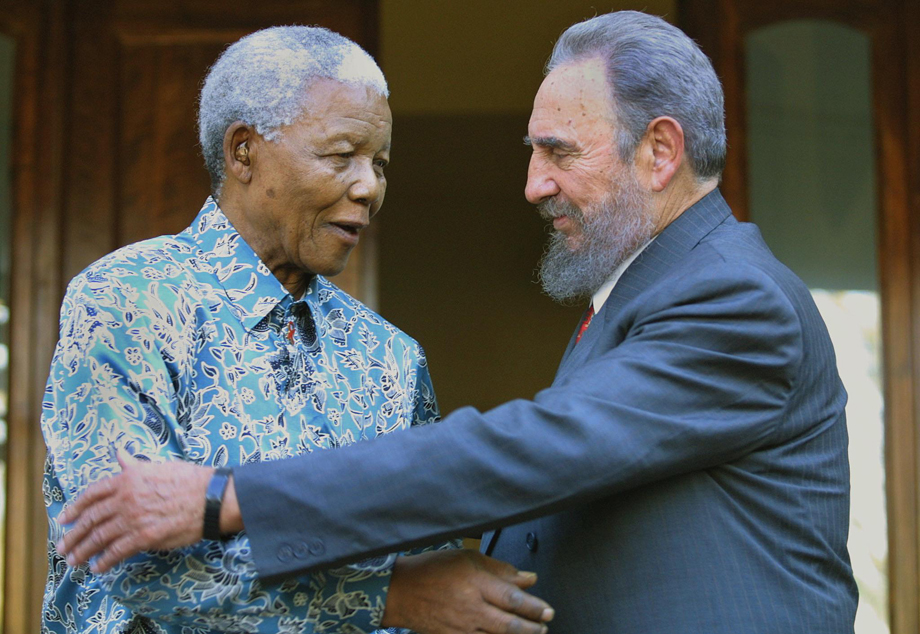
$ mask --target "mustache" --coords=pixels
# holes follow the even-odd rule
[[[549,222],[556,218],[564,216],[572,218],[580,223],[584,220],[584,212],[578,207],[570,202],[558,199],[554,197],[545,200],[537,204],[536,209],[543,220]]]

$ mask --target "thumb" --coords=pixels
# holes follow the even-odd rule
[[[116,458],[123,471],[137,466],[141,463],[124,448],[119,448],[116,453]]]

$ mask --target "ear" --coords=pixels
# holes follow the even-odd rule
[[[253,141],[256,134],[252,127],[240,121],[236,121],[229,126],[225,132],[223,146],[224,161],[227,178],[234,178],[244,184],[248,184],[252,178],[252,163],[254,159],[253,146]]]
[[[651,190],[657,192],[663,191],[671,181],[683,162],[684,156],[684,134],[681,126],[674,118],[663,116],[651,121],[637,151],[636,162]]]

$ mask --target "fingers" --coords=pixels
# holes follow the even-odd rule
[[[116,459],[123,470],[131,468],[140,464],[141,461],[137,460],[134,456],[129,453],[123,448],[119,448],[116,453]]]
[[[126,535],[111,542],[101,555],[91,565],[91,570],[95,573],[103,573],[111,569],[115,564],[136,554],[141,552],[142,548],[136,542],[132,535]]]
[[[115,513],[118,509],[118,502],[114,496],[104,497],[96,497],[99,502],[91,506],[80,509],[80,514],[74,516],[76,522],[73,528],[65,533],[64,537],[57,544],[58,551],[63,555],[72,554],[74,563],[83,563],[102,550],[108,542],[112,539],[107,532],[99,532],[104,528],[112,529],[107,522]],[[96,485],[92,486],[77,501],[81,503]],[[71,556],[67,561],[71,564]]]
[[[479,565],[493,574],[524,589],[531,587],[536,583],[537,579],[536,573],[525,571],[519,571],[512,565],[506,562],[476,553]]]
[[[68,546],[64,543],[63,548],[59,547],[59,553],[66,554],[68,565],[75,566],[90,560],[109,550],[113,542],[119,539],[124,532],[124,527],[118,518],[106,520],[100,520],[84,533],[84,537]],[[69,532],[62,541],[67,540],[70,536]]]
[[[489,634],[546,634],[549,628],[543,623],[525,619],[519,617],[491,606],[487,606],[485,610],[484,619],[485,625],[481,630]]]
[[[71,524],[82,514],[85,509],[93,504],[114,494],[116,490],[115,479],[119,476],[114,476],[95,483],[88,487],[84,492],[68,505],[58,517],[59,522],[63,524]]]
[[[483,597],[493,606],[513,616],[521,617],[529,621],[538,622],[550,622],[554,616],[554,610],[544,601],[526,592],[515,585],[496,580],[494,582],[486,585],[483,589]]]
[[[522,589],[527,589],[535,585],[537,581],[537,574],[533,572],[523,571],[516,571],[515,575],[507,580]]]
[[[455,550],[431,552],[396,558],[382,622],[385,627],[401,627],[430,634],[456,634],[474,632],[481,634],[545,634],[548,630],[545,623],[553,618],[554,612],[544,601],[528,593],[516,583],[531,585],[537,577],[532,573],[519,574],[514,567],[472,551]]]
[[[533,621],[550,621],[554,615],[553,609],[545,602],[523,591],[533,586],[537,581],[537,576],[534,572],[520,571],[510,564],[499,560],[476,553],[476,561],[478,565],[493,575],[493,583],[488,584],[484,589],[484,597],[493,605],[504,610]]]

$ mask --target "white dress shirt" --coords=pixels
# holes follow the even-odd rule
[[[592,300],[595,316],[599,313],[619,279],[631,263],[656,239],[654,237],[650,240],[621,263],[610,277],[594,294]]]

